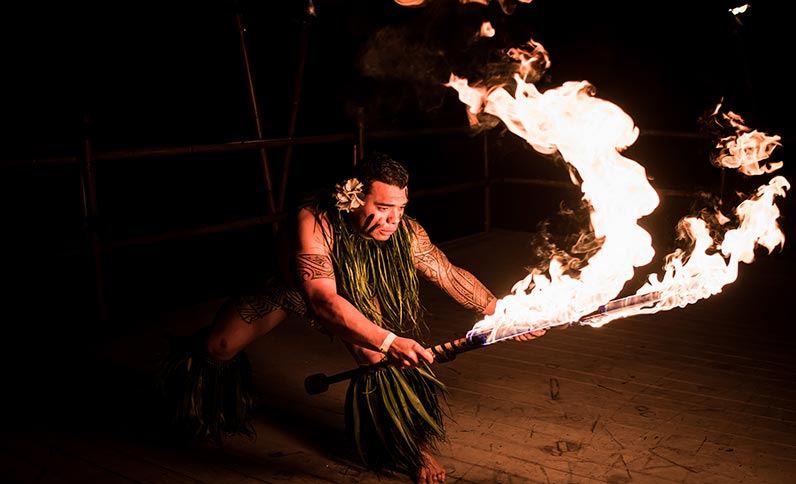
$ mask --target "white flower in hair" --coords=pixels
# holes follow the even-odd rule
[[[364,202],[360,196],[363,192],[364,186],[357,178],[351,178],[342,183],[337,183],[335,194],[337,208],[342,211],[349,212],[352,210],[364,205]]]

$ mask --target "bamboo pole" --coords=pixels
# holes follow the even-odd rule
[[[92,263],[95,306],[97,310],[98,321],[105,321],[107,317],[107,308],[104,290],[103,251],[102,243],[99,232],[97,195],[96,188],[96,173],[93,156],[92,142],[90,132],[90,119],[87,114],[83,120],[84,135],[83,140],[83,150],[81,160],[81,169],[80,173],[83,223],[87,241],[88,249]]]
[[[333,134],[232,141],[232,142],[177,146],[125,149],[93,152],[93,161],[109,161],[136,158],[166,157],[175,156],[253,150],[264,148],[286,147],[292,145],[310,145],[342,142],[356,142],[356,136],[351,133],[331,133]],[[390,139],[453,134],[470,132],[470,128],[461,126],[444,128],[429,128],[413,130],[391,130],[369,131],[368,139]],[[30,159],[0,161],[0,167],[12,167],[24,165],[72,164],[80,162],[80,156],[65,155],[61,156]],[[640,136],[695,138],[701,138],[700,134],[663,131],[641,132]]]
[[[246,39],[246,29],[241,12],[238,10],[235,15],[236,22],[239,34],[239,40],[243,64],[246,77],[250,103],[251,104],[255,125],[256,136],[260,141],[264,138],[260,111],[258,105],[254,80],[249,57],[248,47]],[[267,202],[268,213],[276,213],[276,208],[273,191],[269,163],[265,146],[261,146],[258,150],[260,157]]]
[[[475,188],[482,188],[486,186],[486,182],[483,180],[475,180],[477,181],[465,182],[436,188],[413,191],[410,195],[413,198],[425,198],[439,195],[464,191]]]
[[[504,177],[496,180],[497,183],[508,184],[530,185],[577,190],[580,188],[570,182],[550,180],[516,177]],[[690,198],[697,197],[700,192],[694,191],[660,188],[656,188],[655,191],[664,196]]]
[[[245,229],[267,224],[277,223],[284,218],[284,213],[279,212],[264,216],[254,217],[221,224],[209,225],[144,235],[130,238],[107,242],[104,246],[106,251],[110,251],[121,248],[158,243],[183,238],[194,237]]]
[[[97,161],[106,161],[125,160],[133,158],[146,158],[165,157],[253,150],[264,148],[284,147],[291,145],[312,145],[342,142],[348,143],[355,142],[357,137],[352,133],[332,133],[334,134],[304,136],[300,137],[245,140],[222,143],[216,143],[180,146],[125,149],[94,152],[93,159]],[[462,128],[427,128],[416,130],[391,130],[371,131],[368,135],[370,139],[390,139],[408,137],[430,136],[465,133],[469,130]],[[67,164],[80,162],[79,156],[59,156],[36,159],[0,161],[0,167],[11,167],[24,165]]]
[[[310,15],[309,6],[305,11],[305,16],[302,21],[298,51],[298,61],[294,78],[293,94],[293,98],[288,129],[288,138],[294,138],[296,129],[302,88],[307,54],[309,34],[309,21],[307,17]],[[280,186],[278,196],[277,210],[282,211],[284,208],[290,166],[292,161],[294,144],[288,144],[286,147],[280,182]]]

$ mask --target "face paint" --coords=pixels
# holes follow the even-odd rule
[[[406,189],[375,181],[371,186],[370,190],[364,197],[364,204],[351,214],[356,220],[356,224],[361,235],[378,240],[387,240],[395,231],[400,223],[404,205],[408,202]]]
[[[371,226],[367,228],[366,233],[369,234],[370,234],[379,227],[382,225],[377,221],[375,221]],[[372,217],[373,217],[373,215],[369,216]]]
[[[367,229],[371,224],[375,216],[375,214],[369,214],[362,225],[362,227]]]

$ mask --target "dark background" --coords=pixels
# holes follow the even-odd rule
[[[483,67],[507,48],[533,37],[547,48],[553,63],[539,87],[556,86],[568,80],[588,80],[597,87],[597,95],[618,104],[635,119],[643,134],[627,155],[645,166],[656,187],[691,192],[705,190],[728,197],[763,182],[714,169],[708,161],[715,139],[658,135],[657,132],[700,134],[698,118],[724,98],[726,107],[744,116],[750,126],[780,136],[788,146],[786,51],[787,18],[775,2],[755,2],[739,22],[727,12],[733,2],[581,2],[537,0],[507,16],[499,7],[435,0],[420,9],[402,8],[387,0],[316,0],[316,17],[307,17],[301,1],[155,2],[144,0],[59,6],[32,1],[3,15],[1,33],[3,149],[0,153],[0,202],[3,208],[3,274],[9,287],[7,304],[19,325],[41,320],[56,326],[72,314],[87,322],[93,317],[92,274],[83,228],[78,165],[11,162],[80,154],[85,133],[89,133],[96,151],[237,141],[256,138],[235,23],[235,11],[243,12],[266,138],[287,136],[300,32],[306,20],[309,42],[296,135],[354,133],[358,109],[363,112],[367,130],[467,127],[466,115],[454,92],[443,86],[452,70],[474,79],[486,76]],[[258,156],[251,151],[219,154],[98,162],[99,230],[105,240],[235,220],[267,213]],[[105,258],[106,291],[111,318],[125,319],[233,293],[252,285],[273,263],[271,229],[266,227],[119,250]],[[479,178],[484,134],[462,133],[366,141],[366,149],[389,152],[409,165],[413,191]],[[578,191],[503,184],[494,190],[492,219],[495,227],[532,231],[539,221],[554,216],[562,199],[575,204]],[[408,212],[420,219],[437,242],[481,231],[483,207],[479,189],[438,198],[413,201]],[[290,203],[334,180],[351,164],[352,145],[340,143],[296,147],[286,195]],[[567,181],[564,168],[536,155],[512,135],[498,127],[487,133],[494,177],[514,176]],[[673,247],[672,227],[695,203],[690,197],[664,197],[658,212],[646,221],[661,256]],[[473,36],[483,20],[491,20],[499,35],[477,41]],[[279,180],[284,149],[269,150],[274,180]],[[791,232],[787,202],[782,224]],[[785,148],[778,149],[775,159],[785,159]]]

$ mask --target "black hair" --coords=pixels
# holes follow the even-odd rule
[[[409,178],[409,174],[405,167],[399,162],[387,155],[380,153],[375,153],[358,164],[355,169],[355,175],[364,186],[364,192],[368,193],[374,180],[401,188],[405,188],[408,184]]]

